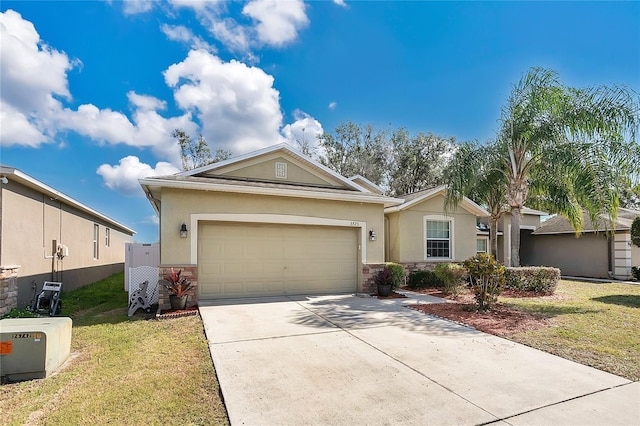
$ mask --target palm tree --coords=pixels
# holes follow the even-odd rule
[[[502,162],[494,144],[481,145],[476,143],[464,143],[458,147],[445,172],[445,179],[447,187],[445,206],[448,210],[456,207],[464,195],[483,205],[490,213],[490,253],[497,259],[497,223],[501,216],[509,210],[506,201],[506,184],[505,175],[502,171]]]
[[[630,91],[620,87],[602,87],[578,89],[561,85],[557,72],[533,67],[514,88],[502,113],[501,126],[495,146],[502,160],[502,168],[506,181],[506,199],[511,211],[511,266],[519,266],[520,228],[520,212],[526,200],[530,205],[566,216],[577,232],[582,230],[582,210],[584,209],[595,219],[596,215],[605,212],[615,220],[619,203],[620,184],[627,176],[639,176],[640,146],[634,141],[639,121],[637,100]]]

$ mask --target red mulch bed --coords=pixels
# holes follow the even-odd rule
[[[463,294],[454,299],[452,295],[444,295],[438,288],[422,289],[416,292],[449,299],[446,303],[410,305],[409,308],[467,325],[484,332],[499,336],[506,337],[520,332],[542,328],[550,325],[545,318],[508,307],[499,302],[493,305],[490,311],[483,312],[475,310],[474,297],[470,294]],[[552,297],[538,293],[510,290],[504,290],[501,295],[507,297]]]

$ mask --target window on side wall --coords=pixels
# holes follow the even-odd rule
[[[453,259],[453,218],[449,218],[442,216],[425,216],[424,220],[425,238],[425,260],[449,260]]]
[[[99,238],[99,226],[98,224],[94,224],[93,231],[93,258],[98,260],[99,256],[99,242],[98,244]]]
[[[485,238],[478,238],[477,241],[477,253],[487,253],[487,239]]]
[[[106,247],[110,247],[110,228],[105,228],[105,245]]]

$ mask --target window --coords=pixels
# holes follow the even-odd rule
[[[105,228],[105,245],[106,247],[110,247],[110,228]]]
[[[287,163],[277,162],[275,164],[275,177],[278,178],[282,178],[286,179],[287,177]]]
[[[99,226],[98,224],[94,224],[93,233],[93,257],[94,259],[98,259],[99,253],[99,243],[98,245],[99,237]]]
[[[425,216],[425,259],[429,260],[442,259],[453,259],[452,231],[453,227],[453,218],[449,218],[442,216]]]
[[[487,239],[485,238],[478,238],[477,241],[477,253],[487,253]]]

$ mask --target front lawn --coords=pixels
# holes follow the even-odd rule
[[[593,283],[561,280],[554,295],[548,296],[526,297],[525,292],[504,292],[511,297],[500,296],[497,304],[489,312],[477,312],[471,309],[473,297],[467,293],[460,296],[456,303],[415,305],[411,308],[467,324],[480,330],[493,334],[587,365],[636,381],[640,381],[640,285],[605,283]],[[421,292],[434,293],[435,289],[428,289]]]
[[[228,424],[227,415],[219,394],[219,389],[200,319],[196,316],[160,321],[153,319],[148,320],[140,313],[130,320],[127,316],[127,295],[123,290],[123,274],[121,273],[75,291],[63,293],[63,315],[73,317],[72,353],[73,361],[59,373],[48,378],[0,386],[0,414],[3,424],[39,424],[56,425],[79,424],[91,425],[114,424],[205,424],[209,425]]]
[[[556,291],[557,298],[499,298],[506,305],[527,312],[541,315],[549,319],[549,327],[517,333],[509,337],[510,339],[626,378],[635,381],[640,381],[640,285],[605,283],[592,283],[562,280]]]

